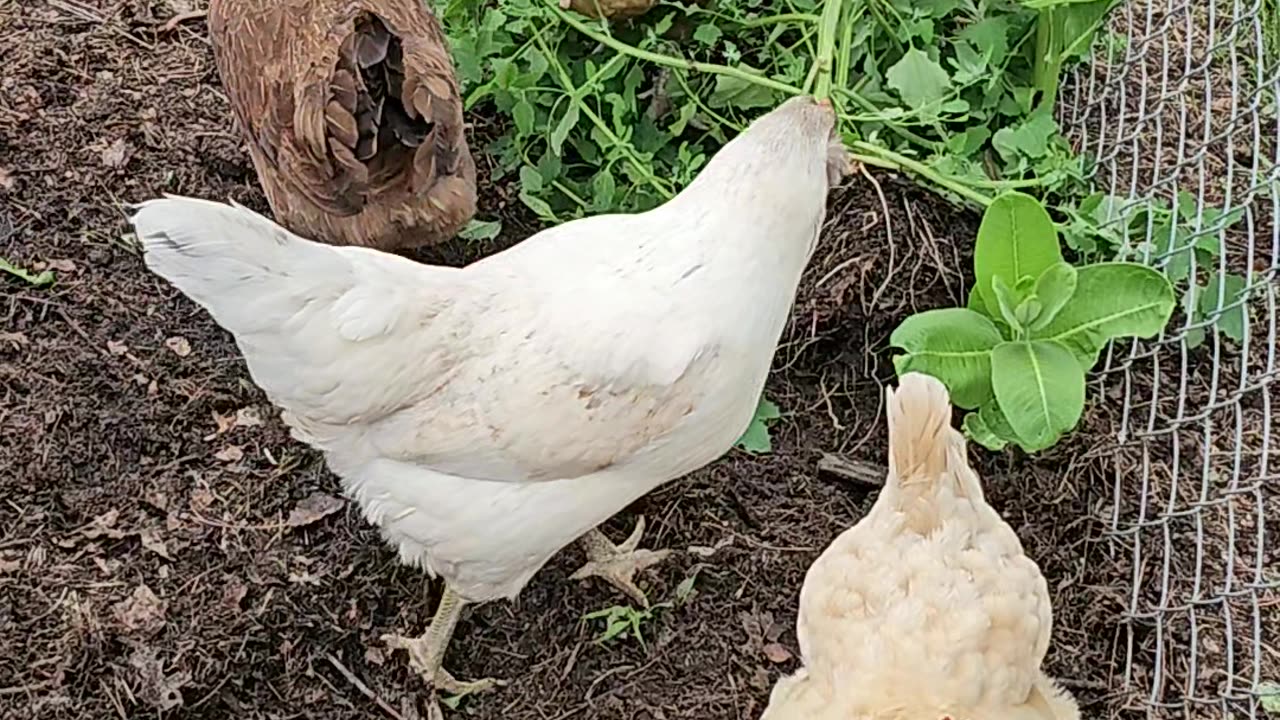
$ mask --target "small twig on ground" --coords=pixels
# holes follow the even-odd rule
[[[331,653],[325,652],[325,658],[345,679],[381,708],[389,716],[398,720],[404,720],[403,716],[375,693]]]
[[[207,11],[203,10],[196,10],[177,14],[164,23],[158,30],[158,34],[165,34],[171,32],[176,29],[178,25],[191,20],[202,19],[207,16]]]
[[[841,455],[824,452],[818,464],[819,471],[828,473],[860,485],[871,487],[883,487],[887,473],[887,467],[875,463],[853,460]]]

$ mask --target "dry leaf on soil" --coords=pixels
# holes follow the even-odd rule
[[[778,664],[784,663],[791,659],[792,655],[790,651],[779,643],[767,643],[762,649],[763,654],[773,663]]]
[[[160,599],[144,584],[136,587],[130,596],[112,606],[113,615],[118,623],[128,632],[143,635],[152,635],[164,627],[168,603]]]
[[[286,522],[289,527],[300,527],[312,524],[342,509],[344,503],[341,499],[322,493],[317,492],[300,501],[291,512]]]
[[[222,599],[223,606],[230,610],[241,611],[241,603],[247,594],[247,588],[239,579],[232,576],[227,576],[224,578],[225,584]]]
[[[220,451],[214,454],[215,459],[225,462],[236,462],[244,458],[244,452],[237,446],[233,445],[229,445]]]
[[[133,533],[116,528],[116,523],[119,517],[119,511],[113,509],[96,517],[87,525],[80,530],[83,536],[91,540],[101,537],[106,537],[112,539],[120,539]]]
[[[147,646],[138,646],[130,656],[129,663],[136,671],[139,683],[138,696],[159,710],[166,710],[182,706],[184,702],[180,689],[190,681],[190,672],[180,671],[166,675],[161,661],[157,656],[156,650]]]
[[[131,151],[129,144],[122,138],[118,138],[102,152],[101,157],[102,164],[107,167],[113,169],[120,169],[127,165]]]
[[[149,528],[140,532],[140,539],[143,547],[168,560],[173,560],[164,541],[160,537],[160,531],[156,528]]]

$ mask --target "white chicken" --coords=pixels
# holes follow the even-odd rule
[[[324,246],[304,239],[242,207],[174,196],[134,207],[132,219],[149,267],[198,303],[234,335],[253,378],[279,408],[296,438],[322,450],[346,490],[405,562],[444,579],[446,588],[428,632],[419,639],[387,638],[434,687],[458,694],[485,689],[494,681],[457,682],[440,665],[463,604],[516,596],[539,568],[563,546],[582,536],[590,562],[576,576],[598,575],[643,601],[632,575],[666,554],[636,549],[643,525],[620,547],[609,542],[595,527],[644,493],[719,458],[749,425],[804,268],[820,234],[829,186],[848,167],[829,103],[800,96],[763,116],[720,150],[684,192],[650,212],[585,218],[542,231],[513,248],[461,269],[428,266],[368,248]]]
[[[1074,700],[1040,669],[1050,642],[1052,611],[1046,583],[1037,565],[1025,556],[1018,537],[985,501],[979,478],[969,466],[964,438],[951,425],[952,408],[944,385],[932,377],[914,373],[902,376],[898,391],[888,390],[889,478],[870,513],[839,536],[811,566],[801,591],[797,631],[804,667],[776,684],[762,720],[1079,720]]]

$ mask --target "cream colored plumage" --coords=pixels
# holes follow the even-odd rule
[[[867,517],[839,536],[809,569],[801,593],[797,631],[804,663],[802,670],[776,684],[764,720],[1079,720],[1077,705],[1040,670],[1050,642],[1052,612],[1046,583],[1036,564],[1025,556],[1016,534],[985,501],[978,476],[968,464],[964,438],[951,425],[951,408],[946,388],[932,377],[914,373],[902,376],[899,389],[888,393],[889,473],[885,487]]]
[[[750,422],[803,269],[819,235],[831,176],[844,170],[830,106],[799,97],[761,118],[717,153],[692,184],[673,200],[647,213],[591,217],[542,231],[513,248],[462,269],[432,267],[364,248],[325,246],[305,240],[244,208],[185,198],[156,199],[139,205],[133,218],[148,267],[180,288],[234,335],[255,381],[266,391],[298,438],[322,450],[348,492],[406,562],[443,577],[448,587],[429,634],[419,641],[393,640],[437,686],[471,689],[444,674],[439,663],[462,603],[514,597],[552,554],[588,531],[591,571],[636,594],[629,574],[658,558],[629,542],[616,549],[592,528],[643,494],[712,461],[728,450]]]

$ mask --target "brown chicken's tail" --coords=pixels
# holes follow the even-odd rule
[[[895,504],[907,517],[908,526],[921,533],[927,533],[938,525],[942,516],[938,503],[943,488],[949,488],[952,496],[981,497],[981,488],[977,477],[968,466],[964,439],[951,425],[952,410],[947,389],[938,379],[918,373],[908,373],[900,378],[898,389],[887,389],[889,448],[889,474],[886,500]]]

